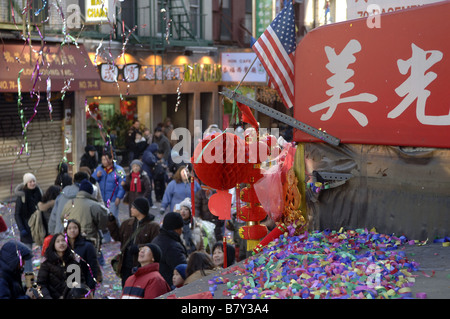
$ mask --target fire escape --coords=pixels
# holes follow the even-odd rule
[[[201,35],[196,34],[192,25],[192,19],[198,18],[191,14],[186,5],[186,1],[180,0],[161,0],[157,2],[158,13],[159,31],[154,37],[149,37],[148,41],[143,41],[143,43],[148,42],[151,50],[161,51],[165,50],[167,46],[197,46],[208,45],[206,40],[202,39]],[[153,15],[154,18],[157,15]]]

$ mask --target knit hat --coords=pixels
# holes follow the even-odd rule
[[[26,185],[29,181],[33,180],[36,181],[36,176],[31,173],[25,173],[23,176],[23,183]]]
[[[175,267],[175,269],[185,281],[186,278],[186,272],[187,264],[180,264]]]
[[[190,198],[186,197],[188,198],[186,198],[181,202],[179,204],[181,208],[183,206],[189,208],[190,211],[192,211],[192,207]]]
[[[165,228],[167,230],[173,230],[178,229],[183,227],[183,225],[184,225],[182,216],[178,213],[174,212],[168,212],[164,218],[163,223],[163,228]]]
[[[149,203],[147,199],[142,197],[134,200],[134,201],[132,204],[133,207],[137,209],[140,213],[144,215],[148,215],[150,206],[149,207]]]
[[[136,159],[132,161],[130,165],[130,168],[135,164],[139,165],[141,168],[143,164],[140,160]]]
[[[93,193],[93,187],[91,183],[87,179],[83,179],[85,180],[82,180],[79,187],[79,191],[84,191],[92,195]]]
[[[152,252],[153,257],[155,262],[159,262],[161,259],[162,252],[160,248],[156,244],[148,243],[143,245],[140,247],[146,246],[150,248]]]
[[[85,152],[94,151],[96,151],[96,148],[92,145],[87,145],[85,148]]]

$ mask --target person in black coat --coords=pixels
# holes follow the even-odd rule
[[[120,260],[120,272],[122,283],[122,287],[124,287],[126,281],[133,273],[133,269],[139,266],[138,258],[139,246],[150,242],[160,233],[160,228],[158,223],[154,221],[154,215],[150,214],[148,201],[144,198],[136,198],[131,205],[131,218],[123,221],[120,226],[118,224],[114,216],[110,213],[108,224],[108,228],[113,239],[121,242],[120,251],[121,251]]]
[[[68,167],[67,163],[63,162],[62,162],[58,164],[57,169],[57,176],[55,180],[54,185],[59,186],[62,190],[65,186],[72,185],[73,182],[71,177],[68,172]]]
[[[43,193],[36,181],[36,177],[31,173],[25,173],[23,177],[23,183],[17,185],[14,191],[16,196],[15,209],[15,215],[14,215],[17,226],[20,232],[20,241],[26,245],[31,250],[32,248],[33,240],[30,227],[29,228],[28,222],[31,216],[37,209],[37,205],[42,199]],[[31,262],[26,264],[24,272],[33,272],[33,266]]]
[[[160,233],[157,237],[153,239],[152,243],[158,245],[163,253],[159,263],[160,265],[159,270],[164,279],[165,279],[171,288],[173,285],[172,281],[173,271],[178,264],[187,264],[187,252],[181,240],[181,236],[183,224],[183,220],[180,213],[170,212],[165,215],[162,226],[160,229]]]
[[[72,278],[79,284],[85,283],[81,268],[74,255],[68,247],[64,234],[60,233],[53,236],[44,254],[45,260],[41,263],[36,282],[39,287],[40,285],[44,300],[45,299],[62,299],[65,290],[69,283],[73,284]],[[76,267],[73,269],[67,269],[71,265],[75,265],[79,267],[80,270],[77,274]],[[79,278],[76,278],[78,273]]]
[[[71,219],[67,221],[67,225],[65,229],[69,246],[80,258],[80,262],[81,270],[84,276],[87,285],[91,290],[95,290],[97,283],[101,282],[101,275],[102,277],[100,266],[97,257],[97,251],[93,243],[85,238],[82,234],[81,225],[77,220]]]
[[[14,240],[12,240],[5,243],[0,250],[0,299],[28,299],[35,297],[29,288],[26,292],[23,286],[21,278],[23,271],[23,262],[27,263],[31,263],[32,254],[30,249],[21,243]]]
[[[15,195],[17,196],[15,206],[15,220],[17,224],[18,228],[20,232],[20,241],[25,244],[31,249],[31,245],[33,241],[30,228],[28,222],[32,214],[36,211],[38,202],[42,200],[43,193],[41,189],[36,182],[36,177],[30,173],[26,173],[23,177],[23,183],[16,186],[15,191]]]
[[[158,149],[158,145],[155,143],[151,143],[153,144],[148,145],[144,152],[142,156],[142,164],[143,162],[142,168],[147,174],[150,180],[150,182],[153,186],[154,177],[153,179],[153,171],[155,166],[157,162],[157,158],[155,154]],[[153,206],[153,202],[151,194],[147,198],[150,204],[150,206]]]

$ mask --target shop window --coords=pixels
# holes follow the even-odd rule
[[[106,124],[109,123],[113,117],[115,112],[115,108],[114,104],[102,104],[95,102],[89,103],[89,109],[91,114],[87,114],[87,144],[97,146],[104,146],[104,141],[101,135],[99,124],[100,122],[103,123],[103,127],[110,127]]]

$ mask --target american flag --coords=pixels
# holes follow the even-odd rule
[[[252,47],[264,67],[270,78],[270,82],[277,91],[287,107],[292,108],[294,103],[294,58],[296,46],[296,40],[293,5],[291,0],[289,2],[275,18],[265,31],[259,38]]]

